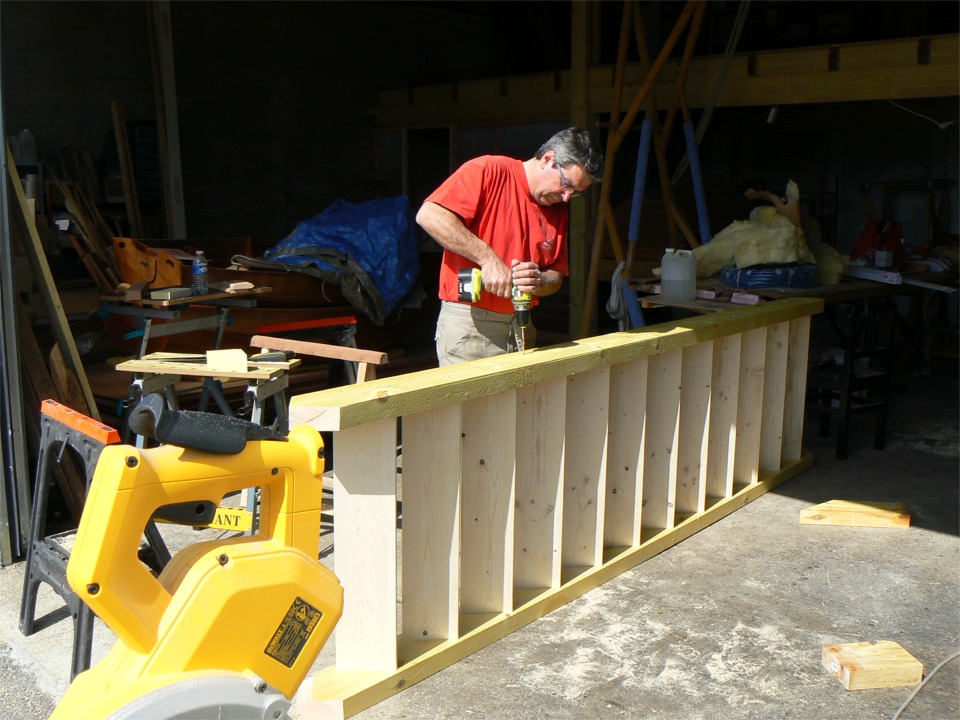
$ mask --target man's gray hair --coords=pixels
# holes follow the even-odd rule
[[[562,169],[574,165],[580,165],[594,182],[600,182],[603,174],[604,159],[602,155],[592,142],[587,130],[577,127],[571,127],[555,134],[540,147],[536,154],[536,158],[540,159],[548,150],[554,152],[556,162]]]

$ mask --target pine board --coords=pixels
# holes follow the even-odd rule
[[[840,526],[899,528],[910,528],[911,519],[905,504],[898,502],[883,502],[833,500],[800,510],[800,524]]]
[[[881,641],[877,642],[864,642],[840,645],[823,645],[822,662],[824,668],[839,681],[848,690],[857,690],[918,685],[923,676],[923,667],[921,663],[897,643],[892,641]]]

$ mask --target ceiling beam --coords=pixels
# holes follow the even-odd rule
[[[960,34],[736,54],[731,57],[717,107],[756,106],[947,97],[960,95],[960,77],[957,60],[960,55]],[[380,130],[453,123],[469,125],[566,121],[570,116],[572,78],[568,71],[505,77],[384,91],[378,94],[378,107],[372,111]],[[701,109],[709,100],[724,57],[708,56],[691,60],[684,88],[688,107]],[[592,66],[587,71],[587,113],[609,113],[614,91],[614,65]],[[669,107],[673,94],[673,83],[679,68],[679,59],[672,59],[662,70],[655,87],[658,106]],[[628,103],[645,78],[638,63],[627,68],[622,94]]]

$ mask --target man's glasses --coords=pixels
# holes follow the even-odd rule
[[[561,167],[558,163],[554,162],[554,165],[559,173],[561,182],[562,190],[567,192],[570,198],[581,197],[585,194],[575,188],[575,187],[568,183]]]

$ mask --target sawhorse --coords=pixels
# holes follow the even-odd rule
[[[204,383],[200,410],[205,410],[208,396],[213,399],[224,416],[235,415],[218,387],[216,378],[225,377],[247,380],[247,386],[244,392],[244,406],[250,408],[250,421],[257,425],[264,425],[268,401],[273,401],[275,415],[270,427],[280,433],[287,434],[289,427],[285,390],[289,385],[289,371],[300,364],[300,359],[275,362],[249,362],[247,372],[230,372],[208,368],[205,364],[182,362],[176,359],[190,356],[188,354],[166,353],[155,353],[136,360],[129,360],[117,365],[115,369],[134,373],[134,379],[131,385],[129,407],[133,410],[145,396],[154,392],[162,392],[167,409],[180,410],[175,387],[183,376],[201,377]],[[241,529],[252,534],[258,530],[256,497],[250,496],[246,502],[248,515],[238,515],[229,509],[220,508],[218,517],[230,516],[231,524],[224,529]],[[135,446],[144,448],[146,440],[142,435],[135,435]]]
[[[137,405],[143,397],[153,392],[163,393],[168,409],[180,410],[175,385],[185,376],[203,380],[203,391],[200,410],[204,412],[207,398],[213,399],[223,415],[234,415],[217,383],[216,378],[244,380],[248,383],[244,393],[244,406],[250,409],[252,422],[262,425],[268,404],[272,399],[275,411],[275,418],[272,425],[275,430],[285,434],[289,428],[284,390],[289,386],[289,371],[301,364],[299,359],[277,362],[249,362],[246,372],[233,372],[209,368],[203,363],[183,362],[190,354],[176,353],[154,353],[138,359],[125,361],[116,366],[117,370],[134,374],[128,403],[131,409]],[[143,438],[137,436],[136,443],[138,447],[143,447]]]
[[[55,540],[68,533],[46,536],[46,519],[53,464],[59,461],[65,449],[70,446],[83,462],[88,487],[103,447],[121,441],[116,430],[50,399],[45,399],[41,408],[41,437],[38,468],[35,483],[30,535],[27,551],[19,628],[26,637],[35,631],[37,597],[41,583],[47,583],[65,602],[74,622],[74,640],[71,673],[71,678],[90,667],[92,647],[93,614],[66,582],[66,568],[70,553]],[[144,531],[157,564],[162,568],[170,558],[169,552],[152,520]]]

